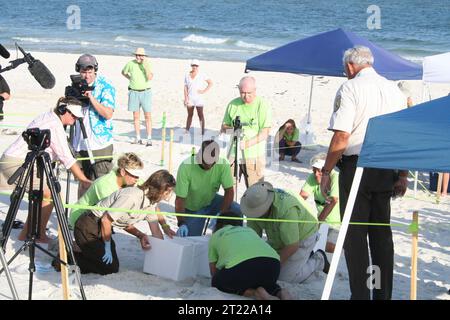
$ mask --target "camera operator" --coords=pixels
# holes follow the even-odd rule
[[[256,96],[256,83],[254,77],[246,76],[241,79],[239,85],[240,96],[229,103],[226,109],[221,130],[222,133],[234,128],[236,118],[239,117],[242,125],[243,140],[241,142],[241,148],[244,152],[244,162],[247,168],[248,180],[249,186],[264,180],[265,154],[265,150],[266,140],[269,135],[272,121],[271,110],[268,104],[260,97]],[[232,173],[234,168],[232,163]],[[229,162],[233,163],[231,158]]]
[[[42,113],[31,122],[27,128],[50,129],[50,146],[44,150],[49,154],[52,161],[59,160],[66,168],[71,170],[74,175],[86,189],[90,186],[91,182],[83,173],[72,154],[68,144],[67,137],[64,126],[74,124],[77,118],[83,116],[82,111],[81,104],[77,99],[63,97],[58,100],[56,107],[52,110]],[[21,166],[29,151],[28,142],[20,136],[7,148],[0,159],[0,189],[11,189],[15,186],[8,185],[7,181],[17,170]],[[47,223],[54,205],[47,200],[51,198],[51,192],[45,181],[43,193],[42,211],[39,242],[47,243],[49,240],[45,232]],[[33,170],[33,188],[38,190],[40,186],[40,178],[37,177],[37,170]],[[18,238],[22,241],[26,240],[28,220]]]
[[[3,104],[5,100],[9,100],[10,98],[10,89],[5,79],[0,75],[0,120],[1,122],[4,118],[3,112]]]
[[[77,60],[75,68],[80,75],[82,79],[86,80],[88,85],[94,87],[93,91],[89,90],[84,92],[82,95],[88,99],[87,107],[83,107],[83,123],[86,129],[89,146],[84,142],[79,123],[76,123],[76,128],[73,140],[74,149],[78,152],[81,157],[88,157],[88,147],[92,148],[93,157],[112,156],[113,152],[113,128],[112,119],[115,106],[115,89],[109,81],[101,75],[97,75],[98,65],[96,58],[88,54],[84,54]],[[93,166],[88,159],[81,162],[83,171],[88,178],[93,180],[110,172],[113,166],[112,158],[96,160]],[[80,183],[79,188],[79,198],[86,190]]]

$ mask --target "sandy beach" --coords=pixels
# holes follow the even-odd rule
[[[190,70],[188,56],[185,60],[154,58],[150,57],[154,75],[152,84],[153,96],[153,147],[147,147],[129,143],[134,135],[132,114],[127,111],[127,91],[128,81],[120,73],[123,67],[133,57],[98,55],[99,73],[111,80],[117,91],[116,99],[117,105],[114,113],[115,155],[131,151],[135,152],[143,159],[148,176],[161,167],[161,129],[163,113],[167,116],[167,135],[173,127],[174,136],[172,172],[175,176],[178,166],[190,153],[193,147],[198,148],[201,142],[198,118],[194,115],[190,137],[183,135],[187,112],[183,104],[183,81],[185,73]],[[392,201],[392,223],[400,223],[406,226],[393,228],[395,252],[393,299],[409,300],[411,253],[411,234],[407,231],[414,210],[418,210],[420,222],[418,265],[418,299],[436,300],[449,299],[450,279],[450,198],[443,198],[437,205],[434,194],[420,186],[414,199],[413,180],[411,177],[406,197]],[[135,238],[123,231],[117,231],[114,237],[117,245],[121,266],[119,273],[107,276],[83,275],[82,279],[87,299],[132,299],[143,300],[176,299],[247,299],[234,295],[226,294],[210,286],[210,279],[202,277],[176,282],[143,273],[144,254]],[[35,116],[55,106],[57,99],[64,94],[64,87],[70,84],[69,74],[75,74],[74,66],[79,54],[33,52],[33,56],[46,64],[56,77],[56,86],[50,90],[42,89],[29,73],[24,66],[3,74],[11,89],[12,99],[5,103],[5,119],[0,130],[7,128],[15,130],[20,134],[24,128]],[[345,78],[315,77],[312,105],[312,127],[316,144],[303,149],[298,157],[303,163],[282,162],[269,165],[265,172],[266,179],[276,187],[300,191],[310,171],[309,161],[317,152],[326,152],[332,135],[327,129],[333,106],[333,98]],[[294,74],[259,72],[250,72],[257,80],[257,93],[270,103],[273,116],[271,139],[275,136],[277,129],[289,118],[294,119],[301,132],[305,126],[309,103],[311,78]],[[238,95],[237,85],[244,72],[245,64],[236,62],[200,61],[200,70],[206,72],[213,81],[213,88],[205,95],[206,136],[217,137],[227,103]],[[62,294],[60,274],[54,271],[36,273],[34,283],[34,299],[62,299]],[[280,282],[281,286],[287,288],[296,300],[320,299],[326,276],[321,273],[312,276],[302,284]],[[28,282],[28,255],[22,252],[10,267],[21,300],[27,298]],[[341,257],[331,296],[332,299],[348,299],[350,295],[345,259]],[[19,230],[13,229],[8,243],[6,253],[7,258],[11,257],[22,244],[17,238]],[[430,86],[431,99],[449,94],[449,86],[444,84]],[[0,193],[0,221],[4,220],[10,204],[9,196]],[[4,274],[0,278],[0,299],[11,299],[11,293]],[[412,81],[413,99],[416,103],[422,99],[422,82]],[[0,135],[0,153],[4,151],[18,135]],[[25,222],[27,214],[27,204],[24,200],[16,218]],[[160,207],[162,211],[174,212],[174,195],[171,200]],[[49,233],[56,236],[56,216],[52,215]],[[428,187],[428,173],[421,173],[418,178],[424,187]],[[76,185],[72,180],[70,202],[76,202]],[[79,299],[79,293],[76,285],[71,285],[73,299]],[[165,167],[168,168],[169,144],[165,143]],[[37,258],[45,264],[51,259],[40,252]],[[170,216],[166,218],[176,230],[175,216]],[[65,171],[61,176],[64,195],[66,184]],[[239,199],[245,188],[243,182],[239,188]],[[145,136],[145,129],[142,121],[142,135]],[[268,153],[273,154],[270,145]]]

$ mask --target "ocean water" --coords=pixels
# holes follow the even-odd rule
[[[136,47],[144,47],[152,57],[181,58],[195,58],[209,60],[242,61],[289,42],[319,33],[329,31],[340,27],[351,31],[408,59],[419,61],[426,56],[450,51],[450,0],[383,0],[379,1],[349,0],[330,1],[318,0],[282,0],[278,1],[258,0],[226,0],[218,1],[196,0],[153,1],[149,0],[134,1],[126,0],[113,1],[83,0],[0,0],[0,43],[13,50],[15,41],[28,52],[39,51],[104,54],[130,55]],[[367,27],[375,11],[366,12],[376,4],[380,19],[375,21],[378,29]]]

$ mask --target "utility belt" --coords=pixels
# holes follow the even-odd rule
[[[148,88],[140,90],[133,89],[129,87],[128,88],[129,91],[143,92],[151,89],[152,88]]]

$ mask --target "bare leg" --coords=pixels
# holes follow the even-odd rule
[[[150,137],[152,136],[152,125],[151,112],[144,112],[146,128],[147,132],[147,136]]]
[[[261,300],[279,300],[279,298],[271,295],[262,287],[258,287],[255,292],[255,295],[256,299]]]
[[[450,175],[450,173],[443,173],[442,186],[442,191],[441,195],[444,196],[448,195],[447,194]]]
[[[47,237],[46,232],[46,227],[50,217],[53,207],[52,202],[42,201],[41,224],[39,227],[39,238],[37,242],[46,243],[51,239]],[[29,218],[28,216],[23,228],[18,237],[18,240],[23,241],[27,239],[28,228],[29,222]],[[43,193],[44,199],[51,199],[51,195],[50,190],[46,188]]]
[[[203,112],[203,107],[196,107],[197,112],[199,119],[199,123],[200,121],[202,135],[204,135],[205,129],[205,120]]]
[[[133,114],[134,124],[135,132],[137,137],[140,137],[140,111],[134,111]]]
[[[281,300],[293,300],[292,296],[291,295],[287,289],[282,289],[277,293],[277,297]]]
[[[186,127],[186,132],[188,132],[190,128],[192,121],[194,111],[194,107],[192,106],[187,106],[188,118],[187,116]]]
[[[334,253],[335,248],[335,244],[331,242],[327,242],[326,245],[325,251],[329,253]]]

